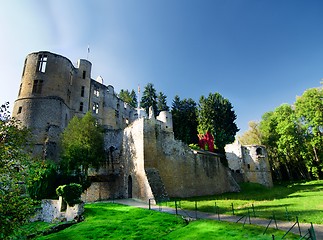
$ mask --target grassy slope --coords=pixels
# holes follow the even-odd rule
[[[256,217],[272,218],[273,211],[277,219],[287,220],[286,211],[286,207],[288,214],[289,220],[294,221],[297,215],[300,222],[304,222],[323,223],[323,181],[313,181],[305,183],[298,183],[287,185],[281,185],[270,188],[266,188],[258,184],[243,184],[241,193],[228,193],[217,196],[193,198],[181,201],[182,208],[194,210],[195,208],[195,201],[198,201],[198,211],[215,212],[215,203],[219,208],[220,213],[232,214],[231,205],[233,203],[235,214],[242,215],[246,214],[249,209],[252,214],[252,203],[254,206]]]
[[[57,233],[38,238],[39,239],[79,239],[146,239],[271,239],[272,234],[281,238],[283,232],[273,230],[269,230],[267,235],[263,235],[264,228],[249,226],[244,227],[239,224],[235,224],[206,220],[201,220],[192,222],[186,225],[180,217],[168,214],[125,206],[115,204],[101,203],[95,204],[86,204],[86,219],[85,221]],[[293,234],[288,239],[298,239]]]

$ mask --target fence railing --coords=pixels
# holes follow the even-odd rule
[[[220,207],[215,201],[214,203],[213,212],[211,207],[205,207],[205,205],[200,206],[199,201],[193,201],[193,207],[192,202],[188,208],[182,207],[182,202],[179,198],[171,201],[161,201],[157,203],[158,209],[159,211],[163,211],[163,207],[173,208],[176,215],[181,215],[185,218],[194,219],[198,219],[198,213],[202,212],[213,213],[217,216],[217,220],[222,221],[221,216],[229,214],[237,217],[236,223],[243,223],[243,227],[247,222],[250,224],[256,224],[255,219],[259,217],[262,217],[269,220],[267,225],[263,234],[266,233],[270,225],[274,223],[276,229],[278,229],[277,218],[275,212],[272,212],[270,216],[267,211],[263,211],[267,213],[265,214],[257,210],[253,204],[252,204],[244,209],[236,208],[232,202],[230,207]],[[310,227],[303,236],[302,234],[300,224],[298,220],[298,216],[295,216],[295,222],[285,233],[281,239],[284,239],[293,228],[298,228],[298,233],[301,239],[307,239],[316,240],[315,231],[312,222]],[[280,216],[282,216],[282,212],[284,212],[285,219],[280,218],[280,220],[290,221],[293,219],[286,205],[282,211],[281,209]],[[149,209],[153,209],[152,206],[152,200],[154,199],[149,199]],[[272,239],[276,239],[274,235],[272,235]],[[210,209],[210,211],[205,211],[205,209]],[[195,216],[191,216],[193,212]],[[156,208],[153,210],[157,210]]]

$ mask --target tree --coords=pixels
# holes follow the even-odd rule
[[[130,104],[132,107],[136,108],[138,104],[136,92],[132,89],[131,93],[130,91],[130,96],[132,100]]]
[[[15,119],[11,118],[8,111],[9,103],[7,103],[0,106],[0,238],[3,239],[9,236],[13,232],[16,227],[25,222],[34,211],[34,202],[25,191],[25,184],[28,176],[32,178],[37,176],[31,174],[31,168],[38,166],[25,148],[29,145],[28,139],[30,139],[30,132],[19,124]]]
[[[307,147],[309,151],[307,157],[308,161],[308,165],[315,176],[321,178],[323,177],[323,88],[313,88],[305,91],[301,97],[298,97],[295,104],[296,108],[295,107],[296,114],[299,118],[302,124],[305,134],[306,141]]]
[[[199,103],[198,110],[198,130],[200,134],[204,134],[210,132],[214,137],[214,142],[220,153],[224,153],[225,152],[224,148],[226,144],[234,142],[236,132],[239,130],[235,122],[236,118],[236,115],[231,104],[228,99],[223,98],[219,93],[210,93],[208,97],[201,96]]]
[[[271,166],[274,171],[274,177],[280,180],[307,179],[308,175],[304,158],[304,136],[299,120],[296,116],[292,107],[287,104],[283,104],[274,110],[263,115],[263,118],[260,124],[260,128],[262,135],[262,141],[264,145],[266,145]]]
[[[261,133],[259,127],[259,123],[254,121],[251,121],[247,124],[249,125],[249,129],[240,136],[239,135],[238,139],[242,145],[250,145],[254,144],[257,145],[261,145],[261,140],[262,138]]]
[[[145,87],[144,90],[143,95],[141,99],[141,107],[145,109],[146,113],[149,114],[149,107],[153,106],[152,107],[154,112],[155,117],[156,116],[158,112],[157,109],[157,98],[156,91],[152,83],[148,83]]]
[[[160,91],[157,97],[157,114],[158,114],[162,111],[169,111],[169,107],[167,105],[167,99],[166,95],[161,92]]]
[[[104,159],[105,154],[104,149],[104,143],[103,132],[102,128],[98,125],[95,119],[89,111],[83,118],[73,117],[69,123],[67,127],[62,134],[62,168],[69,173],[80,173],[86,177],[88,169],[91,167],[95,168],[99,168],[100,164]]]
[[[177,139],[182,141],[187,144],[198,143],[197,120],[197,109],[195,101],[190,98],[181,100],[177,94],[174,98],[172,105],[172,109],[171,114],[172,112],[173,125],[174,137]]]
[[[118,95],[121,100],[129,104],[133,107],[136,108],[137,106],[137,97],[135,92],[133,89],[130,93],[129,90],[127,90],[121,89],[119,95]]]

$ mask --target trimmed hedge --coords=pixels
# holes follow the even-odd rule
[[[82,191],[83,193],[82,187],[80,184],[72,183],[71,184],[59,186],[56,190],[57,195],[62,197],[68,204],[68,205],[72,206],[76,204],[81,203],[81,197]]]

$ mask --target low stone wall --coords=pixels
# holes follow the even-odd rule
[[[45,199],[42,200],[40,216],[37,219],[41,221],[52,223],[52,222],[71,221],[81,216],[84,211],[84,203],[79,204],[75,204],[74,206],[65,205],[62,199],[61,197],[59,200]],[[65,210],[65,206],[66,206],[66,211],[63,210]]]
[[[63,215],[61,211],[60,210],[60,202],[59,200],[45,199],[43,200],[41,205],[42,209],[41,217],[42,221],[46,222],[50,222],[61,221],[59,220],[63,218]]]

